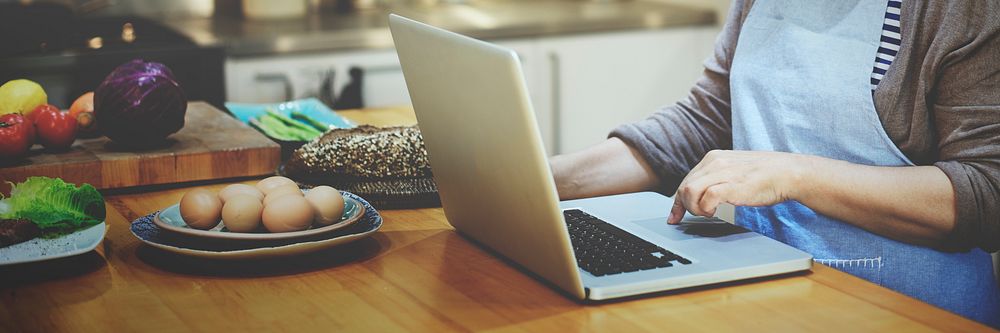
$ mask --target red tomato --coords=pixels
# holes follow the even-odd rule
[[[75,139],[77,128],[77,120],[70,116],[69,112],[63,112],[49,104],[38,106],[34,111],[35,125],[39,142],[48,149],[60,150],[70,147]]]
[[[34,140],[34,129],[30,121],[20,114],[15,113],[0,115],[0,156],[3,160],[0,164],[21,156],[27,153]]]

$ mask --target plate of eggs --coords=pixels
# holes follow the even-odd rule
[[[160,228],[177,233],[208,238],[252,240],[269,240],[295,238],[325,233],[347,227],[364,217],[365,209],[361,203],[328,186],[319,186],[304,191],[293,181],[280,175],[261,180],[254,185],[240,184],[229,185],[217,193],[206,189],[194,189],[184,194],[179,203],[166,208],[154,217],[153,223]]]

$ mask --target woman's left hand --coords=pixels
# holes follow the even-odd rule
[[[796,198],[804,172],[808,170],[811,156],[779,152],[714,150],[707,153],[700,163],[693,168],[680,184],[668,220],[669,224],[677,224],[683,218],[685,210],[699,216],[713,216],[721,202],[739,206],[762,206],[771,205]]]

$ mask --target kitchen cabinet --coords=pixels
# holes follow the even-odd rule
[[[702,71],[702,61],[710,54],[718,28],[714,26],[691,27],[534,37],[491,41],[516,51],[519,56],[543,140],[550,155],[575,151],[600,142],[612,128],[623,123],[642,119],[662,105],[670,104],[685,96]],[[246,102],[274,102],[297,98],[329,96],[331,90],[339,93],[350,80],[347,74],[352,67],[363,71],[363,98],[365,107],[384,107],[410,104],[396,53],[391,48],[323,54],[309,54],[230,59],[227,63],[227,90],[231,101]]]
[[[269,103],[307,97],[317,97],[327,103],[346,96],[339,96],[345,86],[351,82],[350,73],[352,68],[359,69],[363,74],[361,89],[366,107],[395,106],[409,104],[409,99],[398,60],[394,51],[389,49],[328,53],[305,54],[227,59],[226,63],[227,81],[227,93],[230,101],[249,103]]]
[[[348,108],[371,107],[390,107],[410,104],[409,98],[400,65],[394,50],[388,49],[344,52],[273,56],[245,58],[230,58],[226,63],[226,84],[229,101],[247,103],[271,103],[307,97],[316,97],[332,106],[335,100],[345,98],[344,88],[354,80],[349,73],[354,69],[362,73],[361,96],[364,105],[352,105]],[[518,41],[502,42],[505,46],[524,54],[532,52],[529,43]]]
[[[550,153],[566,153],[580,150],[604,140],[609,131],[620,124],[643,119],[661,106],[672,104],[685,97],[703,70],[703,60],[711,54],[718,27],[707,26],[656,30],[650,30],[545,38],[539,40],[538,52],[547,59],[538,69],[549,74],[537,78],[544,100],[536,106],[536,112],[549,118],[546,143]]]
[[[351,81],[349,73],[352,68],[360,69],[363,74],[362,87],[364,107],[390,107],[410,104],[409,98],[398,59],[394,49],[380,49],[343,52],[239,58],[231,58],[226,62],[227,82],[227,93],[230,101],[246,103],[270,103],[306,97],[317,97],[324,101],[324,96],[332,93],[338,97],[341,92]],[[534,43],[529,40],[494,41],[523,55],[534,54]],[[525,71],[530,72],[531,64],[525,64]]]

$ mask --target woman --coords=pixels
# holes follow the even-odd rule
[[[737,223],[813,254],[817,261],[989,325],[1000,328],[1000,297],[989,252],[1000,248],[1000,3],[989,1],[848,0],[844,1],[736,0],[703,75],[687,99],[659,111],[644,121],[617,127],[606,142],[578,153],[554,157],[551,162],[559,193],[564,199],[645,190],[677,194],[667,222],[676,224],[685,213],[710,216],[722,202],[737,205]]]

